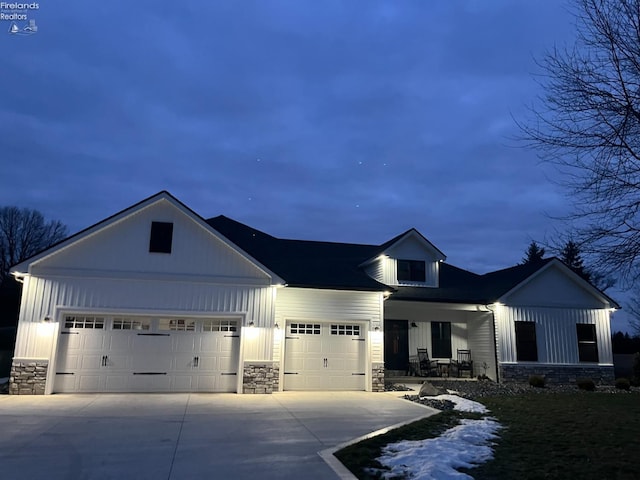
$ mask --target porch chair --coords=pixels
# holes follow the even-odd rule
[[[457,359],[453,359],[451,362],[452,367],[457,371],[457,376],[461,378],[461,373],[464,371],[468,371],[471,379],[473,376],[473,361],[471,358],[471,350],[465,349],[457,349]]]
[[[426,348],[417,348],[419,371],[420,376],[432,376],[437,374],[437,361],[429,358],[428,352]]]

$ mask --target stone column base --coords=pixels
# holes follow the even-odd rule
[[[610,385],[614,383],[614,370],[613,366],[582,365],[533,365],[511,364],[500,364],[499,369],[501,382],[507,383],[511,382],[528,383],[529,377],[533,375],[538,375],[544,377],[547,383],[556,384],[574,384],[578,379],[589,378],[597,384],[606,384]]]
[[[245,362],[243,373],[243,386],[242,393],[247,394],[270,394],[279,389],[279,363],[264,361],[266,362]]]
[[[42,360],[14,359],[11,368],[9,383],[9,394],[14,395],[44,395],[45,389],[48,366],[48,360]]]
[[[378,364],[374,363],[372,366],[372,392],[385,392],[385,372],[383,363]]]

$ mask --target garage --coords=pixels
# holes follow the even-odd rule
[[[365,376],[366,342],[364,325],[356,323],[308,322],[289,322],[286,328],[285,347],[284,390],[365,390]]]
[[[228,317],[198,318],[73,315],[66,315],[61,325],[56,366],[54,392],[76,393],[81,392],[235,392],[237,388],[237,375],[240,341],[239,331],[240,319]]]

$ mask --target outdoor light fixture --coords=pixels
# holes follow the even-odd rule
[[[279,329],[280,328],[278,323],[276,322],[274,326],[275,326],[276,329]]]
[[[416,322],[411,322],[411,327],[416,328],[417,328],[417,326]]]
[[[51,322],[51,318],[49,316],[45,316],[43,319],[44,324],[45,323],[47,323]]]
[[[255,327],[255,323],[252,321],[250,321],[248,325],[250,328],[254,328]]]
[[[380,331],[380,327],[379,326],[375,326],[374,329],[375,332],[379,332]]]

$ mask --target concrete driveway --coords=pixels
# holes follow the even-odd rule
[[[270,395],[201,394],[115,394],[28,396],[0,396],[0,475],[1,479],[60,480],[108,479],[167,480],[200,479],[335,479],[338,475],[319,457],[318,452],[387,426],[427,415],[433,411],[386,393],[346,392],[310,392],[300,393],[287,392]]]

